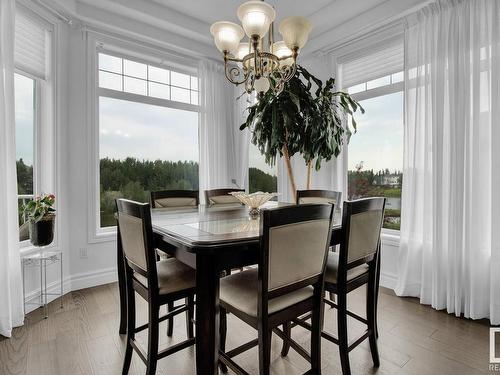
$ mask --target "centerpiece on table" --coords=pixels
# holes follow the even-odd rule
[[[55,198],[54,194],[48,194],[46,195],[38,196],[24,205],[23,210],[27,216],[29,223],[29,230],[30,242],[35,246],[41,247],[50,245],[53,240],[54,236],[55,208],[54,210]]]
[[[278,94],[269,89],[265,92],[259,93],[259,99],[257,103],[249,107],[249,114],[245,123],[240,126],[241,130],[248,128],[252,131],[252,143],[258,147],[267,164],[274,165],[278,156],[284,158],[293,195],[296,201],[296,185],[291,162],[291,157],[296,154],[302,155],[307,167],[307,189],[311,189],[311,175],[313,162],[316,170],[320,169],[323,161],[328,161],[333,157],[337,157],[340,153],[344,144],[348,143],[352,133],[356,131],[356,123],[352,115],[359,109],[364,114],[364,109],[345,92],[336,91],[334,78],[330,78],[324,83],[301,66],[297,66],[296,74],[286,83],[282,92]],[[348,115],[351,115],[352,131],[346,119]]]
[[[229,193],[232,195],[249,208],[249,215],[252,217],[257,217],[260,212],[260,207],[270,200],[278,195],[277,193],[260,192],[256,192],[249,194],[239,191]]]

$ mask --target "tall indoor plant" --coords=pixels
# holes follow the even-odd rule
[[[277,95],[271,89],[260,95],[259,101],[249,108],[249,114],[245,123],[239,129],[250,128],[252,132],[252,141],[264,156],[266,163],[273,165],[276,161],[277,156],[283,157],[286,165],[289,179],[294,196],[296,192],[296,184],[290,159],[293,155],[298,154],[302,155],[308,167],[307,178],[307,188],[310,189],[311,173],[313,162],[316,170],[320,169],[321,163],[339,155],[345,142],[349,142],[352,132],[346,121],[342,121],[347,115],[351,115],[351,122],[354,132],[356,128],[356,123],[352,115],[359,109],[364,114],[363,108],[346,93],[335,90],[335,78],[330,78],[324,83],[301,66],[297,66],[297,71],[294,77],[286,83],[283,91]]]

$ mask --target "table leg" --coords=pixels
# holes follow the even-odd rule
[[[219,327],[219,271],[216,258],[213,254],[204,254],[201,252],[196,255],[196,367],[198,375],[218,375],[218,370]]]
[[[120,315],[119,330],[119,334],[126,334],[127,318],[126,288],[125,269],[124,260],[120,232],[118,226],[117,231],[117,260],[118,282],[119,291],[120,307]]]

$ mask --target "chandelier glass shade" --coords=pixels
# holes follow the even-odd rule
[[[254,0],[243,3],[237,10],[237,14],[242,26],[226,21],[216,22],[211,26],[210,31],[214,38],[215,44],[223,56],[226,76],[229,81],[237,85],[244,84],[247,94],[256,91],[260,94],[272,89],[277,95],[283,90],[284,84],[296,74],[296,61],[300,50],[306,43],[312,27],[310,21],[303,17],[289,17],[282,20],[279,26],[279,31],[284,40],[274,42],[274,22],[276,15],[274,8],[263,1]],[[248,41],[242,41],[246,34]]]

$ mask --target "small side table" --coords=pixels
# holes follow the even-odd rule
[[[56,251],[48,250],[46,251],[42,249],[39,252],[28,255],[21,258],[22,263],[23,285],[23,294],[24,308],[26,312],[26,305],[36,305],[44,308],[44,317],[48,318],[47,296],[54,295],[60,297],[60,307],[63,308],[63,261],[62,257],[63,257],[62,251]],[[39,296],[39,303],[26,303],[26,290],[25,283],[26,285],[25,272],[26,268],[39,268],[40,276],[40,292]],[[60,264],[60,293],[47,293],[47,267],[53,264],[57,264],[58,261]]]

